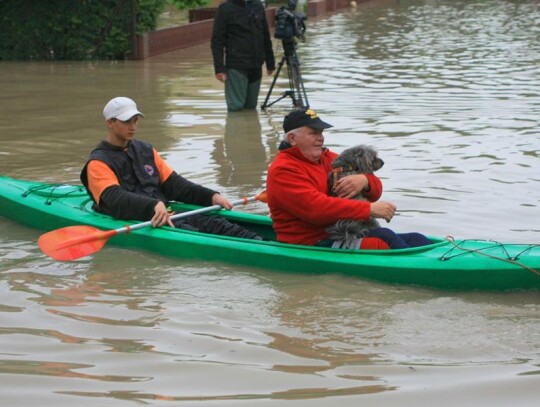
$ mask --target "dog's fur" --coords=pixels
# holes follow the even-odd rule
[[[334,189],[334,183],[339,179],[345,176],[355,174],[366,174],[373,173],[381,168],[384,164],[383,160],[379,158],[376,150],[369,146],[363,145],[359,145],[344,150],[332,163],[333,170],[328,174],[328,191],[331,196],[336,196]],[[370,229],[381,227],[379,223],[375,218],[371,217],[369,221],[345,220],[341,220],[326,229],[330,236],[330,239],[343,242],[343,247],[350,247],[359,239],[364,238]],[[362,193],[360,193],[351,199],[366,200]]]

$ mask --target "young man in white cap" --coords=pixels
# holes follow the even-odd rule
[[[138,109],[134,101],[126,97],[116,97],[108,102],[103,111],[108,129],[107,139],[100,142],[92,152],[88,161],[81,172],[81,180],[95,204],[94,208],[98,211],[119,219],[132,220],[151,220],[154,228],[167,224],[174,226],[203,232],[249,238],[260,239],[257,235],[220,217],[196,215],[176,221],[174,225],[169,218],[167,207],[168,201],[177,201],[205,206],[220,205],[227,210],[232,208],[231,202],[213,190],[191,182],[179,175],[163,160],[155,149],[148,143],[134,139],[140,117],[145,117]]]

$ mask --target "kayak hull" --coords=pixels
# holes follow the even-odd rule
[[[270,240],[258,241],[206,234],[166,227],[158,228],[147,227],[112,237],[109,242],[114,245],[147,250],[167,256],[225,262],[288,272],[317,273],[338,273],[386,283],[425,286],[439,289],[460,290],[540,290],[540,244],[506,244],[481,240],[452,240],[430,237],[434,244],[420,248],[397,250],[371,250],[353,251],[297,245],[284,244],[273,241],[274,237],[270,217],[234,211],[220,211],[220,215],[251,229]],[[108,216],[93,211],[91,201],[83,187],[75,185],[49,184],[0,176],[0,215],[16,222],[47,231],[73,225],[88,225],[105,231],[136,223],[116,220]],[[175,210],[193,210],[197,206],[177,204]]]

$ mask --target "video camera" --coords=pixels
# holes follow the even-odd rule
[[[276,21],[274,38],[280,39],[284,42],[292,42],[295,37],[303,41],[306,39],[304,35],[306,28],[304,21],[308,18],[301,13],[295,12],[298,0],[288,0],[287,6],[281,6],[276,12],[275,19]]]

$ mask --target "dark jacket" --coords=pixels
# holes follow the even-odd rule
[[[161,184],[160,175],[154,159],[154,148],[149,144],[139,140],[132,140],[126,149],[112,145],[104,141],[100,142],[92,152],[88,161],[81,173],[81,181],[94,201],[96,210],[105,213],[118,219],[149,220],[154,214],[154,209],[158,202],[178,201],[205,206],[210,206],[212,202],[212,196],[217,192],[207,188],[191,182],[174,172]],[[88,163],[92,160],[98,160],[104,162],[115,174],[120,185],[113,185],[104,190],[97,205],[97,199],[90,193],[87,172]]]
[[[268,70],[275,70],[275,62],[269,30],[264,7],[259,0],[229,0],[219,6],[215,17],[211,44],[215,73],[225,73],[227,69],[235,69],[242,70],[258,68],[265,62]]]

